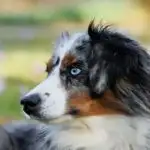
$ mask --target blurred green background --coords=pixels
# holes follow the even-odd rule
[[[0,6],[0,122],[6,121],[10,119],[14,119],[23,117],[19,103],[19,100],[22,95],[39,82],[45,77],[45,64],[51,54],[51,49],[56,37],[62,32],[60,31],[68,30],[72,33],[78,31],[86,30],[88,24],[91,19],[95,18],[96,22],[103,21],[103,23],[112,24],[133,36],[146,46],[149,47],[150,37],[150,1],[148,0],[0,0],[1,5]]]

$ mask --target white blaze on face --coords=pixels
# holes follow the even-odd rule
[[[42,101],[41,101],[39,113],[46,119],[55,118],[60,116],[64,114],[66,109],[66,107],[67,93],[65,89],[61,83],[59,75],[59,66],[57,66],[53,71],[48,77],[48,78],[41,83],[28,93],[27,96],[36,93],[40,95]]]
[[[65,88],[61,81],[60,76],[60,70],[61,62],[66,54],[67,52],[71,50],[72,46],[78,37],[82,35],[81,34],[77,34],[71,37],[68,36],[68,33],[65,38],[64,36],[63,39],[59,39],[56,44],[54,53],[53,57],[57,59],[58,58],[60,59],[59,64],[57,64],[48,77],[48,78],[41,83],[28,93],[24,96],[28,96],[37,93],[35,94],[39,94],[41,98],[41,102],[40,107],[38,111],[38,114],[40,114],[40,117],[44,117],[41,119],[49,119],[56,118],[61,116],[66,112],[67,106],[66,107],[67,103],[68,93]],[[39,116],[34,116],[37,117]]]

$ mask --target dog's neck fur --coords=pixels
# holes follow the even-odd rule
[[[150,149],[150,142],[149,138],[150,130],[150,119],[142,117],[128,117],[120,115],[105,115],[101,116],[85,117],[70,119],[56,120],[49,124],[41,124],[37,123],[27,124],[21,123],[17,125],[12,126],[12,125],[5,126],[5,128],[10,135],[16,139],[16,143],[20,144],[18,149],[25,150],[35,149],[38,150],[77,150],[81,149],[90,150],[100,150],[98,149],[107,150],[113,150],[111,149],[120,150],[146,150]],[[24,143],[18,143],[22,140]]]
[[[76,119],[65,121],[61,124],[54,124],[55,128],[53,131],[53,135],[48,134],[46,139],[53,139],[51,142],[50,150],[53,146],[54,147],[59,150],[58,145],[60,146],[60,150],[67,149],[67,147],[74,150],[78,149],[95,150],[103,149],[104,150],[113,150],[111,149],[120,150],[132,150],[130,149],[137,150],[146,150],[146,148],[150,148],[149,142],[147,137],[150,133],[149,132],[149,119],[137,118],[133,118],[118,115],[114,116],[89,117],[78,118]]]

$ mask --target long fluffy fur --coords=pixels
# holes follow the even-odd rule
[[[130,114],[135,115],[149,115],[150,111],[150,99],[149,101],[150,95],[150,57],[142,46],[137,42],[133,40],[128,37],[116,32],[111,31],[108,27],[99,26],[95,27],[92,21],[89,27],[88,32],[91,38],[91,42],[93,53],[94,54],[89,63],[91,70],[97,65],[102,67],[97,68],[97,70],[94,70],[95,74],[90,76],[91,82],[92,91],[97,94],[98,98],[101,93],[108,89],[111,90],[120,101]],[[97,82],[99,83],[103,77],[107,78],[103,81],[103,89],[101,89],[101,84],[97,86]]]
[[[90,117],[86,118],[82,118],[69,121],[59,124],[53,124],[49,125],[32,123],[29,124],[25,123],[20,123],[8,125],[4,127],[7,131],[12,138],[13,136],[13,141],[11,147],[14,150],[30,150],[34,149],[39,150],[43,149],[44,150],[78,150],[82,149],[87,150],[97,150],[101,149],[106,150],[146,150],[150,149],[150,138],[149,140],[150,129],[149,125],[150,121],[149,119],[141,117],[127,117],[118,115],[114,116]],[[4,143],[10,143],[8,140]],[[8,148],[3,148],[5,150]]]
[[[32,123],[13,123],[4,126],[6,138],[5,142],[0,145],[3,150],[8,149],[2,144],[7,143],[11,149],[20,150],[32,150],[34,149],[39,150],[43,149],[44,150],[150,150],[150,120],[149,116],[150,112],[150,104],[149,100],[150,94],[150,72],[149,68],[150,64],[150,57],[140,45],[135,41],[117,32],[111,31],[108,27],[98,26],[94,27],[93,21],[89,26],[88,31],[89,40],[87,45],[90,50],[88,58],[89,79],[87,84],[90,90],[90,97],[99,99],[103,95],[105,91],[109,90],[113,93],[120,103],[128,113],[129,115],[118,114],[114,115],[102,115],[68,119],[61,121],[52,122],[48,124]]]

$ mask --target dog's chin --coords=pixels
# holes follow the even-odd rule
[[[23,110],[24,117],[29,120],[34,120],[44,123],[58,123],[67,121],[73,119],[73,116],[69,115],[70,114],[65,114],[58,117],[54,117],[48,118],[42,115],[30,115],[32,114],[29,115],[25,112]]]

